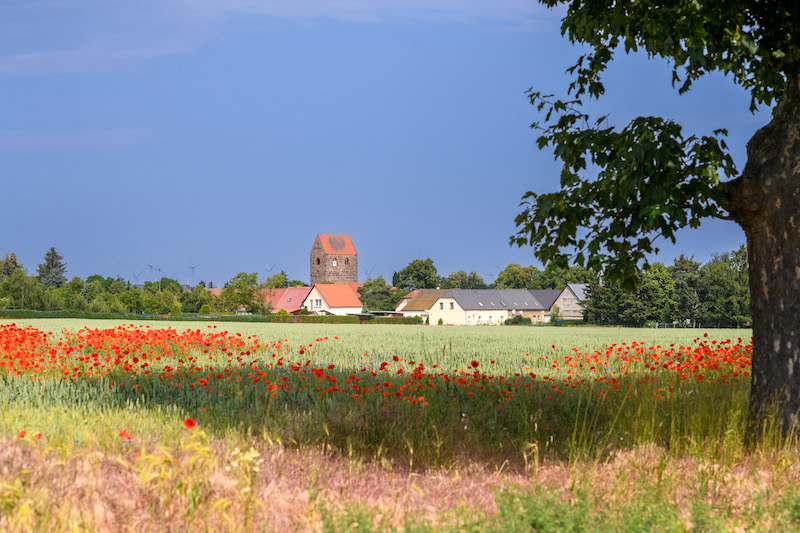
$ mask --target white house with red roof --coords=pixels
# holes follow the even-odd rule
[[[329,314],[338,315],[357,314],[362,311],[363,305],[359,299],[359,295],[357,289],[364,284],[358,283],[343,283],[341,284],[316,284],[311,289],[303,304],[303,305],[310,313],[317,314]]]

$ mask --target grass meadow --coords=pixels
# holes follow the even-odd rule
[[[366,325],[146,322],[5,319],[0,328],[0,531],[596,531],[785,531],[800,530],[797,444],[766,424],[757,446],[744,445],[751,351],[749,330],[668,330],[580,327],[461,327]]]

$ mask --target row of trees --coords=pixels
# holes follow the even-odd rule
[[[363,306],[370,310],[392,310],[409,291],[417,288],[504,289],[561,289],[568,283],[588,283],[590,297],[586,304],[587,319],[601,323],[635,325],[658,321],[711,326],[740,326],[750,322],[747,253],[744,246],[735,251],[715,255],[711,261],[703,265],[682,255],[669,268],[657,262],[638,274],[638,290],[630,294],[611,284],[602,284],[595,273],[579,266],[561,269],[551,266],[541,270],[536,267],[510,264],[498,274],[493,284],[488,284],[475,272],[458,271],[439,277],[432,259],[414,260],[394,275],[391,287],[382,276],[368,279],[358,291]],[[63,310],[123,313],[190,313],[231,312],[244,307],[248,312],[262,314],[271,312],[268,297],[270,290],[305,284],[298,280],[291,280],[283,271],[259,282],[257,273],[239,273],[226,283],[221,291],[209,291],[203,281],[189,290],[175,280],[165,277],[137,288],[124,279],[93,275],[84,280],[75,276],[67,282],[64,259],[51,247],[38,267],[36,276],[30,276],[14,254],[6,254],[0,266],[0,308],[57,311]]]
[[[638,272],[637,290],[632,293],[623,291],[618,284],[601,285],[596,281],[590,282],[588,300],[585,305],[586,315],[589,320],[602,323],[629,325],[642,325],[648,322],[677,323],[683,325],[714,327],[738,327],[750,324],[751,320],[747,250],[743,244],[739,249],[729,253],[715,254],[710,262],[702,264],[682,255],[669,267],[659,263],[652,264],[648,269]]]

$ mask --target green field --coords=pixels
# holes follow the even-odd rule
[[[521,508],[536,515],[559,507],[567,520],[574,509],[613,530],[631,530],[638,519],[664,530],[682,530],[699,521],[737,527],[755,519],[742,503],[762,505],[784,529],[792,525],[793,491],[795,446],[768,427],[762,428],[766,439],[755,452],[744,445],[749,379],[749,330],[667,330],[583,327],[470,327],[154,322],[38,320],[0,320],[0,327],[14,323],[0,347],[6,370],[0,377],[0,462],[9,479],[0,493],[0,527],[7,529],[103,530],[119,519],[148,530],[164,512],[172,529],[244,530],[441,529],[505,530]],[[113,485],[91,477],[130,485],[132,503],[114,507]],[[772,481],[741,486],[724,482],[741,475],[762,479],[767,471]],[[623,497],[637,486],[649,488],[636,502]],[[524,519],[510,529],[530,530],[532,522]],[[657,512],[652,506],[659,497],[671,503]],[[551,525],[576,529],[584,526],[556,521]],[[183,422],[190,418],[198,425],[188,430]],[[456,509],[470,510],[467,521]]]

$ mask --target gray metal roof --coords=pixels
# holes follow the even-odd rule
[[[453,298],[463,310],[499,310],[546,310],[530,291],[522,289],[486,289],[466,290],[460,289],[449,291],[440,297],[445,298]]]
[[[543,307],[546,310],[550,309],[558,298],[562,291],[555,289],[546,289],[542,290],[528,290],[534,297]]]
[[[587,299],[586,290],[588,288],[588,284],[571,284],[566,284],[572,291],[575,295],[579,301],[583,301]]]

